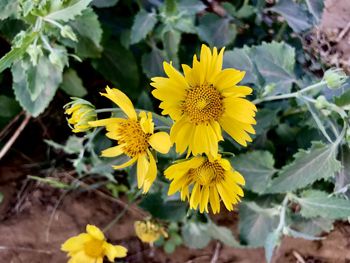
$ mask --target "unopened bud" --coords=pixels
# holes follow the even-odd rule
[[[324,75],[324,80],[326,81],[328,88],[333,89],[337,89],[341,87],[346,81],[348,77],[347,76],[343,70],[339,68],[332,68],[328,70],[327,70]]]

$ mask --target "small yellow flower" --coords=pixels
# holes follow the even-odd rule
[[[103,233],[100,229],[93,225],[86,225],[86,232],[70,238],[61,246],[61,250],[68,253],[70,259],[67,263],[102,263],[105,256],[106,256],[110,262],[114,262],[115,258],[120,258],[125,257],[127,253],[127,249],[123,246],[113,245],[107,242]]]
[[[169,188],[168,195],[171,195],[180,190],[182,200],[189,199],[190,208],[195,209],[199,206],[200,212],[208,211],[208,204],[210,203],[211,209],[214,214],[220,212],[220,199],[222,200],[225,206],[229,211],[233,211],[233,205],[239,202],[244,195],[241,185],[245,185],[245,180],[241,174],[233,169],[229,161],[218,156],[217,160],[210,160],[206,157],[198,156],[182,162],[174,164],[165,170],[165,176],[172,181]],[[189,187],[193,187],[191,193],[189,191]]]
[[[72,131],[76,133],[81,132],[85,132],[92,128],[91,127],[87,122],[96,120],[97,116],[97,115],[95,111],[95,107],[89,102],[85,100],[78,98],[72,98],[73,100],[64,106],[65,110],[65,114],[70,115],[71,115],[69,119],[68,118],[68,123],[73,126]]]
[[[152,247],[154,242],[158,240],[161,236],[163,236],[167,239],[168,235],[164,228],[160,225],[156,223],[149,220],[145,220],[147,221],[135,221],[134,226],[136,234],[141,241],[145,243],[149,243]]]
[[[127,118],[111,118],[94,121],[88,124],[94,127],[101,126],[105,126],[107,131],[106,137],[117,141],[117,146],[106,149],[102,152],[102,156],[107,157],[113,157],[124,154],[131,158],[130,160],[123,164],[112,167],[115,169],[121,169],[129,166],[137,162],[137,171],[138,187],[143,189],[144,194],[148,191],[156,178],[157,172],[156,162],[150,149],[153,149],[164,154],[168,153],[171,146],[169,135],[165,132],[160,132],[154,133],[154,125],[151,113],[141,112],[137,115],[133,105],[129,98],[124,93],[117,89],[111,89],[107,86],[106,93],[100,93],[111,100],[121,108],[127,116]]]
[[[160,105],[163,115],[169,115],[175,122],[171,129],[170,134],[171,141],[175,143],[177,152],[182,153],[188,149],[188,155],[192,154],[195,155],[204,153],[215,158],[218,154],[218,142],[223,140],[221,128],[227,132],[235,141],[244,146],[252,140],[249,134],[255,134],[252,124],[256,124],[255,117],[256,108],[254,104],[244,98],[252,92],[252,88],[245,86],[239,86],[238,83],[244,78],[245,72],[230,68],[226,69],[222,69],[224,48],[219,53],[215,47],[212,52],[207,46],[202,45],[200,57],[200,62],[194,54],[192,69],[187,65],[183,65],[184,76],[174,68],[171,64],[164,62],[164,71],[168,77],[154,77],[151,84],[155,89],[152,93],[156,98],[162,101]]]

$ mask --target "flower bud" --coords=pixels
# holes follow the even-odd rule
[[[333,89],[337,89],[341,87],[346,81],[348,77],[347,76],[343,70],[339,68],[331,68],[325,72],[324,77],[323,79],[326,81],[328,88]]]
[[[164,228],[164,227],[153,221],[149,220],[144,220],[146,221],[135,221],[134,226],[136,234],[141,241],[145,243],[149,243],[152,246],[155,241],[156,241],[162,236],[166,238],[168,235]]]
[[[66,25],[62,27],[60,33],[64,38],[68,38],[75,42],[79,41],[78,40],[76,35],[73,31],[73,30],[70,26]]]
[[[70,118],[68,118],[68,123],[72,129],[72,131],[76,133],[81,132],[85,132],[92,128],[88,123],[91,121],[95,121],[97,118],[97,116],[94,105],[87,101],[79,98],[72,98],[73,100],[64,106],[65,110],[65,114],[70,115]]]

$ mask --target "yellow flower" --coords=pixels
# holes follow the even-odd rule
[[[232,68],[226,69],[222,69],[223,56],[224,48],[219,53],[215,47],[212,52],[207,46],[202,45],[200,57],[200,61],[198,61],[196,55],[194,55],[192,68],[187,65],[183,65],[184,76],[174,68],[171,64],[164,62],[163,66],[168,78],[158,77],[152,78],[152,86],[156,88],[152,93],[155,97],[162,101],[160,105],[163,115],[169,115],[175,122],[170,132],[171,141],[176,143],[176,150],[181,153],[188,149],[188,156],[191,152],[195,155],[204,153],[216,157],[218,152],[218,142],[223,140],[222,135],[221,127],[236,141],[243,146],[252,141],[250,134],[256,133],[251,125],[256,124],[255,117],[256,108],[254,104],[243,98],[252,93],[252,89],[246,86],[239,86],[238,84],[243,78],[246,73]]]
[[[233,169],[229,161],[218,156],[217,160],[210,160],[206,157],[197,156],[185,161],[173,165],[165,170],[165,176],[172,181],[169,188],[168,195],[171,195],[180,190],[182,200],[188,199],[190,204],[190,208],[195,209],[199,206],[200,212],[208,211],[208,204],[210,203],[211,209],[214,214],[220,211],[220,199],[222,200],[225,206],[229,211],[233,211],[233,205],[239,202],[244,195],[241,185],[245,185],[245,181],[241,174]],[[189,193],[189,187],[193,187],[191,193]]]
[[[100,229],[95,226],[91,225],[86,225],[86,232],[70,238],[61,246],[61,250],[68,253],[70,259],[67,263],[102,263],[105,256],[106,256],[110,262],[114,262],[115,258],[120,258],[125,257],[127,253],[127,249],[122,246],[114,245],[107,242],[104,235]]]
[[[102,152],[102,156],[107,157],[115,157],[124,154],[131,158],[122,165],[113,166],[114,169],[121,169],[129,166],[137,162],[137,171],[138,187],[143,189],[144,194],[148,191],[156,178],[157,172],[156,162],[151,151],[153,149],[164,154],[168,153],[171,146],[169,135],[165,132],[160,132],[154,133],[154,125],[151,113],[141,112],[137,115],[132,103],[128,97],[124,93],[117,89],[111,89],[106,86],[106,93],[100,93],[109,99],[119,106],[127,116],[129,118],[111,118],[94,121],[88,124],[94,127],[101,126],[105,126],[107,131],[106,137],[117,141],[117,146],[106,149]]]
[[[149,243],[152,246],[154,242],[158,240],[161,236],[168,237],[168,235],[164,228],[160,225],[156,223],[149,220],[145,220],[147,221],[136,221],[134,224],[135,231],[137,236],[145,243]]]
[[[68,118],[68,123],[73,126],[72,131],[76,133],[81,132],[85,132],[91,128],[91,126],[87,122],[96,120],[97,114],[96,114],[94,105],[87,101],[79,98],[72,98],[73,100],[64,106],[65,110],[65,114],[70,115],[71,115],[69,119]]]

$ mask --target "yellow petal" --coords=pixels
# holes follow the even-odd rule
[[[216,188],[214,187],[213,186],[210,190],[209,199],[212,210],[214,214],[218,212],[220,212],[220,200],[219,195]]]
[[[106,149],[102,151],[101,156],[106,157],[115,157],[120,155],[123,154],[123,146],[125,145],[116,145],[118,146],[111,147]]]
[[[91,121],[87,123],[92,127],[97,127],[101,126],[114,125],[114,124],[116,125],[122,120],[124,119],[121,118],[106,118],[108,119],[103,119],[95,121]]]
[[[152,148],[159,152],[163,154],[167,154],[169,151],[172,144],[170,140],[170,137],[168,133],[164,132],[158,132],[150,136],[149,140],[149,144],[153,147]]]
[[[109,243],[106,243],[105,246],[105,252],[107,257],[110,262],[114,262],[115,260],[115,258],[122,258],[126,256],[128,251],[125,247],[117,245],[113,245]]]
[[[181,85],[184,89],[187,88],[188,88],[188,84],[185,79],[183,75],[176,70],[172,65],[166,62],[163,63],[164,70],[167,75],[170,79],[173,79]]]
[[[141,155],[140,155],[137,161],[137,174],[138,188],[140,188],[143,186],[145,179],[147,173],[149,168],[149,163],[147,159],[147,155],[145,154]]]
[[[149,150],[147,150],[148,156],[150,160],[150,163],[149,168],[146,175],[145,181],[143,187],[143,193],[147,193],[149,190],[151,186],[155,180],[157,175],[157,168],[155,160],[152,154]]]
[[[243,71],[241,71],[231,68],[227,69],[225,69],[220,72],[216,77],[213,83],[213,84],[216,88],[222,92],[223,91],[228,88],[235,86],[238,83],[244,78],[245,74],[245,72]]]
[[[128,161],[122,164],[118,165],[111,166],[115,169],[122,169],[127,167],[130,166],[137,161],[137,157],[134,157],[132,158]]]
[[[133,105],[131,101],[123,92],[119,90],[114,88],[112,89],[107,86],[106,88],[106,92],[108,93],[101,93],[101,95],[106,97],[113,101],[113,102],[119,106],[130,119],[137,119],[137,115]]]
[[[84,243],[85,243],[92,239],[91,238],[88,234],[84,233],[83,233],[76,236],[70,238],[62,244],[61,249],[62,251],[69,252],[75,252],[83,249],[84,247]]]
[[[103,261],[102,257],[98,257],[98,258],[88,256],[84,251],[80,251],[72,256],[72,261],[75,263],[94,263],[101,262],[102,259]]]
[[[86,227],[86,232],[94,238],[98,240],[104,240],[105,238],[103,232],[97,227],[93,225],[88,224]]]

